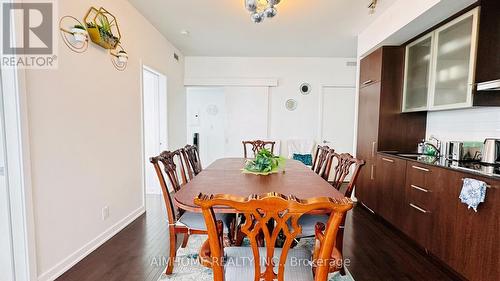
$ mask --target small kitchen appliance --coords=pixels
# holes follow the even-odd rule
[[[485,139],[484,144],[482,152],[482,161],[483,163],[492,164],[500,164],[500,139]]]
[[[446,150],[446,158],[453,161],[468,161],[479,160],[479,156],[481,155],[482,143],[472,142],[455,141],[451,141],[447,143]]]

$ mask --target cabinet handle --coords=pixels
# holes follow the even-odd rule
[[[411,185],[411,187],[417,190],[427,193],[430,191],[426,189],[415,185]]]
[[[417,166],[414,166],[413,164],[412,168],[422,171],[427,172],[428,172],[431,170]]]
[[[374,180],[374,165],[371,165],[371,172],[370,179],[373,180]]]
[[[376,150],[376,146],[377,142],[372,142],[372,157],[375,157]]]
[[[391,159],[386,158],[382,158],[382,160],[390,163],[394,163],[395,161]]]
[[[369,79],[371,80],[368,80],[364,82],[363,81],[363,85],[367,85],[373,82],[373,80]]]
[[[428,213],[428,211],[415,205],[411,203],[409,205],[413,208],[423,213]]]

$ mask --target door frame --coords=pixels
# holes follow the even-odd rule
[[[318,122],[319,120],[318,126],[317,139],[318,144],[323,145],[323,124],[324,102],[325,88],[349,89],[353,89],[353,96],[355,100],[355,106],[353,114],[354,114],[356,118],[357,108],[356,99],[357,99],[356,86],[352,85],[332,84],[321,84],[320,87],[319,101],[318,116]],[[357,122],[355,117],[353,126],[354,130],[353,153],[356,146],[356,126]]]
[[[165,150],[169,148],[168,141],[168,79],[166,75],[152,67],[145,64],[141,61],[140,75],[141,107],[141,114],[140,118],[141,122],[141,134],[142,172],[142,201],[143,199],[142,206],[145,207],[146,201],[146,169],[152,168],[146,164],[149,156],[147,156],[145,150],[145,146],[144,107],[144,102],[145,98],[144,91],[144,70],[148,71],[158,75],[163,83],[160,83],[159,89],[160,93],[164,93],[163,98],[165,106],[164,118],[166,127],[165,132],[165,142],[163,146]]]
[[[13,259],[17,266],[14,270],[16,281],[22,281],[26,280],[33,281],[38,280],[34,210],[31,171],[30,144],[28,110],[28,100],[26,92],[26,71],[17,67],[10,68],[1,68],[1,73],[0,94],[2,95],[4,124],[5,147],[7,188],[9,192],[10,218],[14,217],[16,221],[22,224],[17,231],[17,237],[22,238],[18,241],[22,249],[22,253],[13,254]],[[16,31],[16,24],[11,24],[11,33],[15,37],[20,36]],[[11,224],[11,236],[13,231]],[[17,187],[17,189],[12,189],[12,187]],[[17,279],[22,277],[27,279]]]

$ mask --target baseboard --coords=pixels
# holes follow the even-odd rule
[[[109,228],[101,234],[82,247],[47,271],[43,273],[38,276],[38,281],[53,281],[79,262],[80,261],[99,247],[127,226],[140,216],[145,213],[145,208],[146,207],[142,206]]]

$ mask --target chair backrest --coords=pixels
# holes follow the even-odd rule
[[[152,163],[158,177],[167,211],[168,220],[170,224],[174,224],[182,213],[182,210],[175,208],[172,201],[172,196],[165,178],[164,173],[166,174],[174,193],[180,189],[182,185],[187,183],[184,166],[181,155],[181,151],[178,150],[173,152],[167,151],[162,152],[159,156],[149,158],[151,163]],[[179,181],[178,170],[181,172],[181,176],[182,182]],[[160,166],[160,163],[163,164],[163,172]],[[177,163],[181,165],[179,170],[177,166]]]
[[[247,198],[229,195],[206,195],[200,194],[195,200],[195,204],[201,206],[207,227],[209,238],[210,253],[212,260],[211,264],[214,274],[214,281],[220,281],[224,280],[223,258],[224,254],[219,231],[216,224],[213,206],[226,206],[234,209],[245,217],[245,222],[241,229],[243,233],[247,235],[252,249],[255,266],[255,280],[262,280],[269,281],[276,280],[283,281],[287,254],[295,238],[303,232],[298,223],[299,217],[314,210],[321,210],[331,213],[326,227],[321,247],[317,255],[318,261],[315,273],[315,280],[327,281],[331,257],[336,238],[337,232],[345,214],[352,206],[350,199],[315,198],[304,200],[300,200],[293,196],[286,196],[275,193],[270,193],[262,196],[253,195]],[[275,263],[273,263],[276,242],[281,232],[286,238],[279,257],[278,272],[274,272]],[[257,235],[263,235],[266,247],[266,257],[260,257],[257,239]],[[265,261],[264,267],[265,271],[261,272],[261,261]],[[274,221],[274,228],[268,228],[268,223]]]
[[[351,197],[353,189],[361,168],[365,163],[366,161],[355,158],[348,153],[344,153],[340,154],[336,153],[333,153],[333,160],[332,158],[333,166],[333,172],[334,172],[332,184],[335,189],[340,190],[345,181],[347,176],[352,172],[351,178],[349,180],[348,186],[344,194],[347,197]],[[354,169],[350,168],[354,165]]]
[[[329,147],[327,146],[322,146],[318,145],[316,151],[313,162],[312,170],[319,175],[324,179],[328,181],[328,180],[330,173],[333,155],[335,151]]]
[[[265,148],[274,153],[274,147],[276,143],[277,142],[271,141],[253,140],[255,141],[244,141],[242,142],[244,149],[244,158],[248,158],[248,155],[247,146],[251,146],[251,150],[253,153],[253,158],[261,149]]]
[[[186,145],[182,150],[185,162],[187,167],[187,171],[190,179],[193,179],[193,177],[199,174],[202,170],[201,160],[199,154],[198,148],[196,146],[190,145]]]

